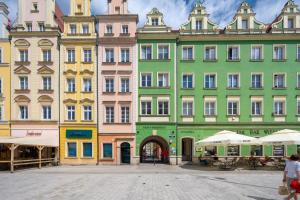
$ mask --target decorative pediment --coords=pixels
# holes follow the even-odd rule
[[[30,100],[27,96],[23,95],[17,95],[19,96],[15,97],[15,100],[14,98],[15,102],[22,103],[22,102],[29,103],[30,101]]]
[[[71,99],[70,98],[65,100],[64,99],[63,103],[68,104],[76,104],[77,102],[77,100]]]
[[[180,27],[180,32],[183,33],[193,32],[194,33],[200,33],[213,32],[217,33],[218,31],[218,25],[213,22],[209,19],[209,15],[206,10],[206,9],[200,2],[196,2],[196,3],[192,11],[189,16],[188,22],[184,24]]]
[[[292,14],[294,13],[298,13],[300,12],[298,8],[298,5],[296,4],[295,3],[293,0],[289,0],[285,5],[283,9],[282,8],[282,13],[288,13]]]
[[[85,74],[89,75],[93,75],[95,73],[93,71],[86,69],[82,71],[81,70],[80,75],[87,75]]]
[[[43,39],[39,41],[38,44],[39,47],[52,47],[54,45],[50,40],[46,39]]]
[[[53,70],[50,68],[46,66],[43,66],[37,70],[38,74],[54,74],[54,70]]]
[[[232,21],[227,25],[225,29],[225,33],[231,33],[229,32],[239,33],[243,34],[244,33],[248,33],[246,34],[253,33],[265,33],[266,31],[267,26],[263,23],[258,21],[255,17],[256,13],[255,14],[251,6],[245,1],[243,2],[242,2],[235,15]]]
[[[171,28],[166,26],[163,15],[157,8],[153,8],[146,16],[147,19],[145,23],[144,27],[141,28],[137,31],[142,32],[171,32]]]
[[[94,100],[93,100],[86,98],[79,101],[81,102],[79,103],[84,104],[85,103],[90,104],[94,103]]]
[[[47,95],[43,95],[38,98],[38,102],[53,102],[53,98]]]
[[[66,75],[76,75],[77,73],[78,72],[70,69],[69,68],[66,72],[65,70],[63,74]]]
[[[24,47],[28,48],[30,45],[30,44],[27,40],[23,39],[19,39],[14,42],[14,43],[16,47]]]
[[[20,66],[14,70],[14,73],[17,74],[30,74],[31,73],[31,69],[30,71],[27,67],[23,66]]]

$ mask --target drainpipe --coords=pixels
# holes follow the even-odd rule
[[[55,150],[58,154],[59,161],[61,160],[60,156],[60,152],[61,150],[60,146],[61,138],[60,140],[61,132],[61,115],[60,117],[61,113],[61,95],[60,93],[61,91],[60,87],[61,83],[61,79],[60,81],[61,77],[60,75],[61,73],[61,53],[60,49],[61,41],[61,34],[59,33],[57,40],[58,40],[57,43],[58,52],[59,56],[58,55],[59,59],[59,64],[58,81],[58,102],[59,100],[58,105],[58,122],[59,144],[58,150],[59,151]]]
[[[12,116],[11,112],[12,110],[12,97],[11,93],[12,85],[12,56],[10,55],[10,63],[9,67],[10,72],[9,77],[10,75],[10,87],[9,94],[10,100],[9,105],[10,103],[9,110],[10,115],[9,122],[9,132],[10,136],[12,136],[12,132],[11,128],[12,128],[11,122]],[[12,37],[10,34],[9,36],[8,40],[9,38],[10,48],[10,53],[11,55],[12,53],[12,44],[11,46]]]
[[[176,139],[176,165],[178,165],[178,148],[179,150],[178,145],[178,119],[177,110],[178,106],[177,108],[178,100],[178,86],[177,82],[178,78],[177,74],[178,70],[177,57],[178,57],[177,52],[178,40],[176,37],[175,50],[174,54],[175,56],[175,114],[176,112],[175,117],[175,123]]]

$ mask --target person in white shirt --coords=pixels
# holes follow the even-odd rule
[[[289,190],[289,195],[287,198],[287,200],[294,198],[294,200],[298,200],[296,192],[297,191],[290,187],[292,181],[296,179],[298,179],[298,180],[300,184],[300,166],[299,157],[294,155],[292,155],[288,161],[287,159],[286,166],[284,172],[283,182],[287,182],[288,192]]]

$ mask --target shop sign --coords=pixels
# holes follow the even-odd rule
[[[88,139],[92,138],[92,130],[66,130],[66,138],[79,139],[85,138]]]
[[[256,136],[265,135],[270,135],[275,132],[279,131],[279,129],[251,129],[247,130],[235,130],[235,132],[239,133],[237,134],[248,135]]]
[[[39,130],[28,130],[26,134],[26,136],[41,136],[42,134],[43,133]]]

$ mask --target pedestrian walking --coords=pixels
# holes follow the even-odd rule
[[[284,172],[283,182],[286,182],[289,194],[289,195],[287,198],[287,200],[292,200],[290,199],[298,200],[297,196],[297,192],[300,192],[294,187],[298,187],[296,185],[300,186],[300,168],[299,157],[295,155],[292,155],[289,160],[286,161],[286,166]],[[295,184],[296,181],[299,184]]]

